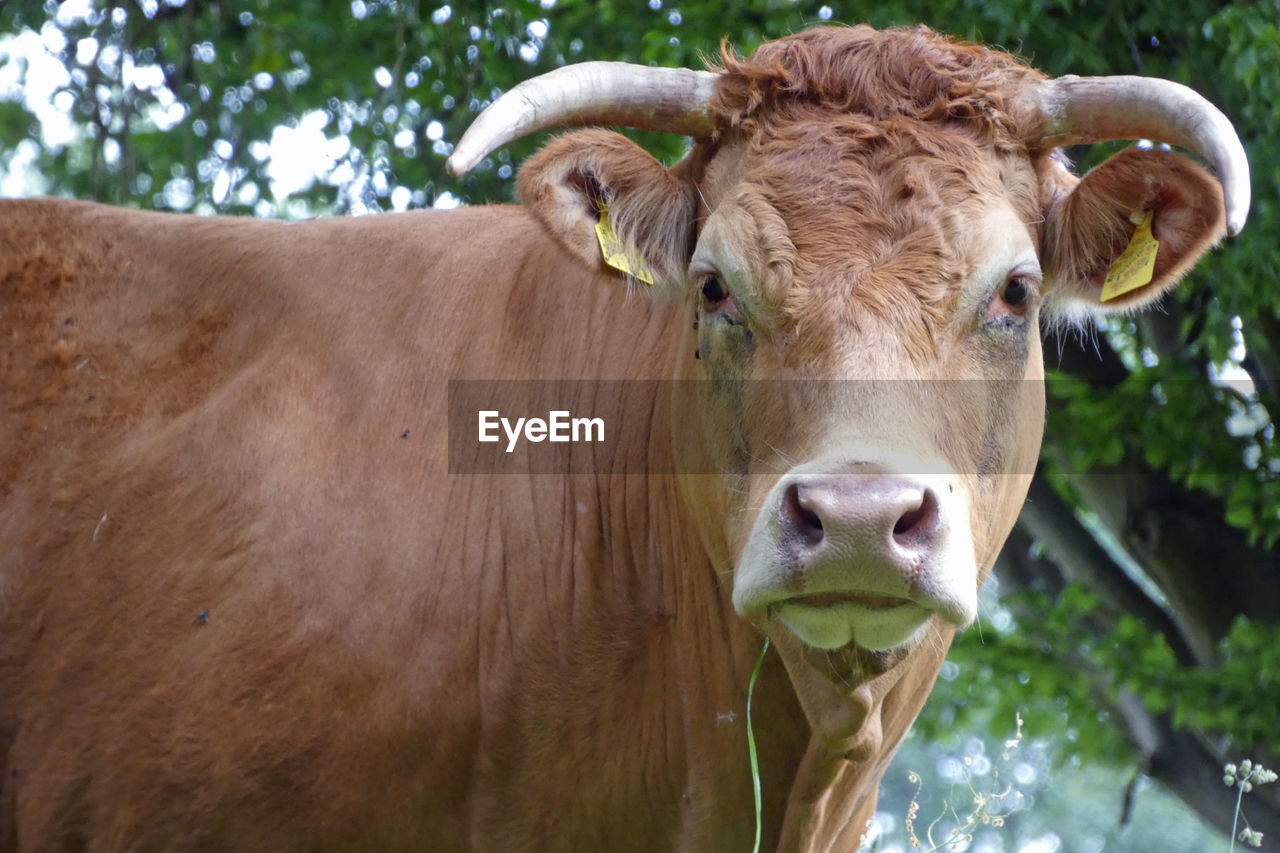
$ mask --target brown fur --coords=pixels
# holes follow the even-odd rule
[[[849,113],[864,119],[876,137],[875,124],[899,118],[928,122],[934,127],[956,126],[1003,150],[1037,138],[1039,129],[1036,117],[1009,114],[1005,104],[1017,90],[1045,78],[1010,55],[944,37],[924,27],[879,32],[867,26],[844,28],[815,28],[762,46],[747,61],[738,58],[726,48],[722,49],[722,77],[712,109],[732,127],[743,127],[749,134],[766,127],[829,118],[834,114]]]
[[[1177,174],[1152,196],[1129,167],[1096,170],[1085,197],[1035,142],[1035,119],[1007,113],[1008,93],[1040,78],[1008,56],[915,30],[882,32],[818,29],[764,47],[749,61],[725,55],[718,134],[669,171],[617,136],[593,130],[553,141],[519,176],[526,209],[487,208],[286,224],[149,214],[64,201],[0,202],[0,673],[0,849],[270,849],[673,850],[748,849],[755,829],[743,710],[760,634],[736,616],[729,598],[734,563],[772,465],[818,454],[833,422],[894,433],[893,413],[799,408],[780,397],[744,423],[734,407],[690,405],[661,382],[647,385],[622,458],[590,475],[520,477],[451,475],[446,456],[448,379],[500,378],[552,380],[704,378],[722,367],[759,378],[1002,378],[1012,391],[958,405],[921,391],[917,418],[942,436],[939,452],[976,463],[960,480],[975,496],[973,534],[979,584],[1016,516],[1028,477],[995,475],[1032,464],[1044,410],[1036,336],[980,332],[995,283],[971,281],[995,244],[976,219],[1007,203],[1065,297],[1121,239],[1111,225],[1135,204],[1221,205],[1187,167],[1158,158],[1151,167]],[[916,642],[893,653],[816,653],[777,631],[752,706],[761,756],[766,850],[851,850],[874,808],[877,783],[931,687],[952,632],[935,619]],[[727,249],[746,269],[739,298],[754,330],[688,328],[701,297],[684,272],[694,248],[722,218]],[[598,263],[592,229],[602,199],[622,234],[659,274],[656,300],[622,299],[620,276]],[[1157,234],[1182,254],[1161,269],[1166,284],[1206,248],[1215,219],[1157,213]],[[682,478],[647,471],[730,471]]]
[[[5,473],[0,509],[0,849],[66,848],[637,849],[672,846],[677,830],[691,850],[752,833],[742,709],[758,634],[733,618],[669,480],[629,476],[528,481],[448,475],[444,456],[446,377],[664,377],[672,356],[670,313],[620,298],[616,282],[570,262],[520,210],[477,209],[292,225],[147,214],[58,201],[0,203],[4,327],[23,337],[3,364]],[[791,777],[807,734],[777,659],[766,666],[756,704],[765,772],[774,781]],[[671,470],[664,397],[641,407],[655,418],[638,469]],[[480,234],[496,247],[458,268],[454,247]],[[785,795],[771,788],[770,834],[778,835]]]

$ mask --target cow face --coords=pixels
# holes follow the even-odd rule
[[[1017,93],[1044,80],[1011,57],[916,31],[854,31],[813,31],[764,46],[749,61],[725,60],[711,107],[721,130],[670,171],[613,133],[587,131],[558,139],[527,164],[520,177],[521,197],[565,247],[604,272],[593,228],[604,206],[626,243],[655,273],[654,297],[682,306],[674,377],[706,381],[678,385],[674,445],[707,549],[731,584],[732,606],[792,650],[833,681],[883,672],[917,646],[943,652],[950,631],[975,619],[977,593],[1025,498],[1038,450],[1044,413],[1039,326],[1041,314],[1067,319],[1100,307],[1103,279],[1134,233],[1134,219],[1150,213],[1161,245],[1151,281],[1107,303],[1131,308],[1157,297],[1224,232],[1222,195],[1215,181],[1183,158],[1155,150],[1120,154],[1080,181],[1041,144],[1041,117],[1019,112]]]
[[[706,429],[704,445],[737,501],[723,516],[734,556],[733,606],[748,620],[784,628],[813,649],[888,652],[908,646],[931,621],[959,628],[975,618],[978,588],[1014,520],[1033,468],[1044,414],[1037,318],[1043,290],[1033,169],[971,146],[963,171],[922,151],[910,137],[872,146],[833,146],[826,167],[803,173],[774,147],[785,149],[796,133],[786,128],[752,152],[730,153],[712,165],[701,196],[706,207],[686,278],[691,312],[698,317],[696,338]]]

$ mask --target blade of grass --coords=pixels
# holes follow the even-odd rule
[[[752,699],[757,679],[761,670],[764,658],[771,644],[767,635],[754,669],[749,684],[746,708],[746,720],[750,762],[753,783],[756,825],[755,841],[753,853],[759,853],[762,839],[762,800],[757,751],[752,724],[751,713]]]

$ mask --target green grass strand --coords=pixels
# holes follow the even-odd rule
[[[767,635],[750,680],[746,706],[746,722],[751,771],[753,784],[756,826],[753,853],[759,853],[762,839],[762,798],[757,749],[754,736],[751,714],[752,699],[757,679],[760,673],[764,659],[770,645]]]

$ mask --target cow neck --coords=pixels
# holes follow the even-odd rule
[[[736,670],[731,684],[743,691],[762,637],[733,613],[729,590],[716,576],[723,564],[707,546],[679,485],[682,463],[673,449],[672,378],[680,378],[678,353],[693,346],[686,338],[682,308],[658,300],[646,287],[602,267],[596,270],[574,269],[542,284],[540,302],[553,312],[557,331],[541,340],[542,356],[560,379],[589,380],[579,393],[596,396],[610,409],[590,413],[604,416],[609,429],[623,430],[624,442],[608,460],[597,459],[591,468],[600,505],[607,508],[612,541],[606,546],[608,566],[576,565],[574,572],[585,575],[603,570],[640,596],[631,600],[652,613],[690,622],[676,631],[688,645],[670,650],[672,656],[691,650],[687,666],[723,665],[722,659],[708,661],[705,649],[730,645]],[[565,268],[563,250],[545,242],[532,251],[531,265]],[[711,673],[690,673],[691,677],[711,684]],[[682,636],[696,630],[698,637]]]
[[[556,349],[554,363],[578,366],[578,377],[628,380],[624,410],[611,412],[630,428],[630,444],[603,469],[595,469],[593,490],[607,514],[611,540],[605,546],[605,565],[593,560],[572,568],[584,587],[603,573],[616,596],[607,608],[617,620],[629,612],[663,625],[646,678],[663,682],[664,709],[676,754],[707,736],[694,730],[684,731],[689,720],[745,711],[745,691],[763,635],[738,617],[732,607],[733,552],[722,520],[732,511],[725,498],[731,491],[715,470],[700,436],[696,405],[678,395],[696,393],[695,381],[703,378],[691,356],[695,341],[680,309],[650,302],[647,293],[625,293],[625,284],[612,274],[589,273],[581,279],[569,274],[553,284],[559,317],[596,318],[585,330],[565,328],[545,345]],[[828,808],[840,800],[831,794],[883,773],[886,741],[896,747],[898,732],[883,737],[880,703],[900,676],[896,666],[875,679],[846,686],[813,669],[793,637],[773,635],[778,651],[770,653],[753,701],[767,824],[782,842],[777,849],[808,849],[811,841],[845,822]],[[703,778],[696,749],[680,759],[690,780],[716,778],[745,769],[721,762]],[[576,301],[576,312],[563,310]]]
[[[666,590],[660,599],[671,604],[669,639],[662,664],[669,687],[663,691],[670,730],[682,732],[687,746],[695,748],[683,757],[689,790],[712,791],[728,783],[730,793],[710,808],[730,808],[733,820],[740,817],[738,796],[750,778],[745,762],[745,738],[735,738],[739,752],[704,767],[707,732],[689,720],[711,721],[715,730],[723,723],[742,735],[747,683],[764,639],[757,629],[738,618],[731,601],[732,559],[722,523],[714,522],[730,510],[723,502],[724,480],[713,474],[699,444],[691,438],[690,408],[678,402],[678,395],[693,390],[687,356],[695,346],[681,312],[665,305],[629,304],[616,316],[622,333],[612,337],[603,347],[606,360],[628,364],[633,376],[683,380],[636,383],[633,393],[647,395],[638,408],[648,413],[644,442],[644,476],[629,474],[610,483],[609,500],[632,500],[627,514],[635,515],[642,500],[647,536],[633,541],[625,553],[612,552],[628,565],[614,565],[613,572],[631,578],[639,589],[657,581]],[[753,701],[767,824],[777,838],[799,781],[806,792],[811,788],[797,774],[812,741],[785,667],[772,658],[764,668]],[[639,482],[646,489],[642,499],[633,492]]]

